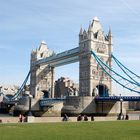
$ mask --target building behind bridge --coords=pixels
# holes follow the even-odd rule
[[[55,89],[54,94],[55,92],[54,97],[57,98],[63,98],[69,96],[78,96],[79,94],[79,84],[74,83],[73,81],[68,78],[63,77],[59,78],[59,79],[55,81]]]

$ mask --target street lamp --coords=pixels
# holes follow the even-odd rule
[[[29,96],[29,109],[28,116],[32,116],[31,108],[32,102],[32,97],[33,97],[30,93]]]
[[[123,115],[122,110],[122,104],[123,100],[124,99],[120,98],[120,120]]]
[[[0,94],[2,91],[2,86],[0,86]]]

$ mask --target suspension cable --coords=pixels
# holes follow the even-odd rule
[[[91,51],[94,57],[103,70],[107,73],[107,75],[111,78],[117,83],[123,87],[129,90],[140,94],[140,91],[135,90],[127,87],[118,81],[113,77],[112,77],[108,71],[106,71],[106,70],[102,65],[93,51]]]
[[[0,93],[1,94],[2,94],[4,98],[8,101],[12,101],[16,99],[20,94],[27,82],[30,75],[30,70],[26,77],[23,83],[16,93],[14,95],[12,98],[10,98],[3,93]]]
[[[11,100],[13,100],[18,97],[21,92],[26,84],[30,75],[30,70],[26,77],[23,83],[17,92],[12,98]]]
[[[114,59],[116,63],[119,67],[124,73],[126,75],[136,83],[139,84],[136,80],[125,71],[117,60],[113,58]]]
[[[94,54],[100,62],[111,71],[115,73],[116,75],[129,82],[132,84],[139,86],[140,86],[140,84],[138,84],[124,77],[117,73],[107,65],[98,57],[96,55],[96,54],[92,51],[91,50],[92,55],[94,53]]]
[[[116,61],[123,67],[131,73],[137,77],[140,78],[140,76],[135,73],[122,64],[112,53],[112,58]]]

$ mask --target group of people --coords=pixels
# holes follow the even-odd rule
[[[88,121],[89,120],[87,115],[82,116],[81,114],[77,116],[77,121]],[[68,118],[67,114],[64,114],[62,121],[69,121],[69,116]],[[91,121],[94,121],[94,116],[92,115],[91,117]]]
[[[62,120],[63,121],[68,121],[69,119],[69,118],[65,113]]]
[[[125,117],[124,115],[120,113],[121,114],[119,114],[117,119],[120,120],[129,120],[129,117],[127,113]]]
[[[27,116],[26,118],[23,114],[19,114],[19,122],[27,122]]]
[[[78,114],[77,121],[88,121],[88,116],[86,115],[82,116],[81,113],[79,116]],[[91,119],[91,121],[94,121],[94,116],[92,114]]]

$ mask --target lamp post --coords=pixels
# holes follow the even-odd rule
[[[2,90],[2,86],[0,86],[0,94]]]
[[[33,97],[30,93],[29,96],[29,109],[28,116],[32,116],[31,108],[32,102],[32,97]]]
[[[122,110],[122,104],[123,100],[124,99],[120,98],[120,120],[123,115]]]

